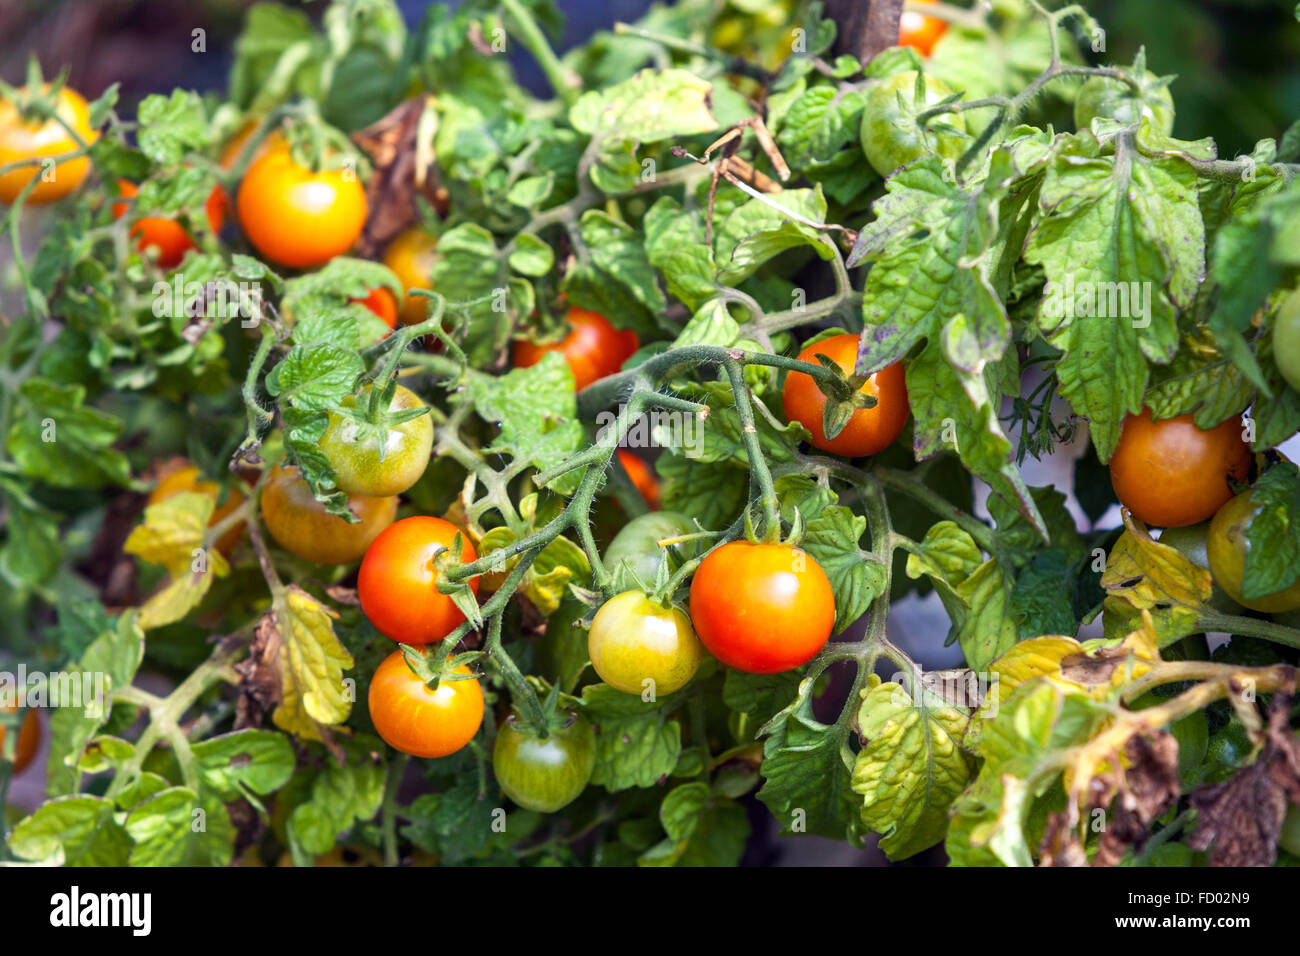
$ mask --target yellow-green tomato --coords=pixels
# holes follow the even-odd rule
[[[952,95],[953,91],[943,82],[933,77],[925,77],[924,105],[917,106],[915,92],[917,70],[890,75],[871,84],[864,105],[860,135],[863,150],[872,167],[882,176],[887,176],[897,168],[926,154],[935,153],[950,161],[959,158],[969,142],[965,137],[935,130],[933,124],[944,124],[963,131],[967,128],[961,113],[945,113],[931,119],[931,128],[923,130],[916,121],[916,114]]]
[[[629,590],[613,597],[598,610],[591,627],[588,642],[589,657],[597,673],[604,682],[621,691],[641,695],[648,691],[655,696],[669,694],[686,685],[695,674],[703,657],[703,649],[686,614],[672,607],[661,607],[640,590]]]
[[[419,480],[428,465],[433,441],[433,426],[429,415],[425,414],[396,424],[374,424],[331,410],[327,428],[319,443],[320,450],[328,457],[335,471],[338,488],[344,492],[375,497],[387,497],[403,493]],[[389,408],[391,412],[424,408],[424,402],[409,389],[398,385]],[[357,408],[357,398],[350,396],[341,404],[348,409]],[[371,391],[366,388],[360,402],[366,402]]]
[[[561,716],[550,728],[546,738],[540,737],[522,721],[517,713],[512,712],[498,729],[493,754],[493,771],[504,793],[520,807],[542,813],[556,812],[577,798],[589,783],[595,765],[596,745],[594,728],[587,718],[576,712]]]
[[[1259,509],[1250,490],[1234,497],[1221,507],[1212,520],[1207,540],[1207,551],[1211,572],[1215,582],[1230,598],[1246,608],[1267,613],[1279,613],[1300,609],[1300,579],[1276,592],[1248,599],[1242,594],[1246,561],[1250,547],[1248,532],[1251,523]]]

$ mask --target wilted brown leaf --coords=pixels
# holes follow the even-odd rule
[[[241,678],[234,730],[261,726],[266,713],[278,703],[280,695],[279,650],[281,638],[272,612],[267,612],[258,620],[247,658],[233,666]]]
[[[356,254],[365,257],[376,258],[392,239],[415,220],[417,212],[416,194],[423,195],[440,216],[445,216],[448,208],[448,193],[440,184],[431,144],[419,145],[420,120],[431,98],[414,98],[401,104],[377,122],[352,134],[353,141],[370,156],[374,170],[367,188],[369,211],[364,231],[356,246]]]

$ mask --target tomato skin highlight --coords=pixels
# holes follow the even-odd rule
[[[829,640],[835,619],[834,595],[825,572],[813,557],[785,544],[756,544],[741,540],[731,542],[712,551],[697,568],[690,590],[690,616],[701,642],[721,663],[749,673],[768,674],[789,671],[811,660]]]
[[[450,548],[459,529],[443,519],[430,516],[414,516],[397,521],[382,532],[366,552],[358,576],[358,593],[363,611],[372,624],[387,637],[401,643],[420,645],[440,640],[463,622],[465,617],[449,596],[436,589],[437,574],[433,566],[434,557],[443,549]],[[470,563],[478,557],[472,542],[465,538],[461,563]],[[467,582],[476,595],[479,581],[476,576]]]
[[[300,558],[322,565],[346,565],[361,560],[376,537],[395,520],[398,502],[396,497],[349,496],[349,506],[362,521],[354,524],[328,512],[314,496],[297,467],[275,464],[261,492],[260,501],[263,521],[272,537],[281,547]]]
[[[634,331],[619,331],[603,316],[585,309],[569,307],[566,318],[573,328],[559,343],[538,345],[526,340],[516,340],[513,349],[513,361],[516,368],[530,367],[540,361],[547,352],[559,350],[569,365],[575,380],[575,390],[580,391],[596,381],[621,370],[623,364],[639,347],[639,338]]]
[[[640,695],[650,688],[656,696],[673,693],[688,684],[695,674],[703,658],[703,650],[687,615],[675,608],[665,608],[655,603],[641,590],[629,590],[610,598],[597,611],[588,636],[589,657],[596,672],[605,683],[623,692]],[[653,682],[648,689],[645,681]]]
[[[388,245],[383,256],[383,262],[401,281],[405,294],[400,310],[402,324],[417,324],[425,320],[428,304],[427,298],[409,295],[412,289],[432,289],[432,269],[440,257],[436,252],[437,239],[419,226],[413,226],[398,234]]]
[[[623,449],[617,449],[617,456],[629,478],[645,500],[650,510],[657,510],[660,506],[660,485],[653,467],[639,456]]]
[[[334,468],[338,487],[347,493],[378,497],[398,495],[407,490],[422,476],[428,465],[433,442],[433,426],[430,416],[426,414],[386,428],[382,434],[370,431],[349,417],[330,410],[328,425],[318,444]],[[397,385],[389,410],[396,411],[425,407],[425,403],[412,391]],[[356,399],[350,395],[342,404],[346,407],[356,407]]]
[[[19,727],[15,748],[12,774],[16,775],[29,766],[39,750],[42,734],[41,724],[35,710],[27,709]],[[0,754],[4,751],[7,728],[0,725]],[[15,704],[2,708],[11,714],[18,710]]]
[[[1126,417],[1119,441],[1109,463],[1112,486],[1120,502],[1138,519],[1152,526],[1175,527],[1196,524],[1209,519],[1234,495],[1227,479],[1248,480],[1251,449],[1241,438],[1241,426],[1234,417],[1205,432],[1197,427],[1190,414],[1155,422],[1147,409],[1143,409],[1142,413]]]
[[[1234,601],[1246,608],[1266,613],[1283,613],[1300,609],[1300,579],[1279,591],[1248,599],[1242,595],[1246,561],[1250,548],[1248,533],[1249,525],[1261,507],[1253,499],[1253,492],[1246,491],[1235,496],[1220,508],[1211,522],[1207,540],[1207,551],[1211,572],[1217,585]]]
[[[379,735],[391,746],[400,751],[417,757],[432,758],[447,756],[460,750],[473,739],[482,723],[484,702],[481,686],[477,678],[457,681],[441,680],[436,691],[431,691],[410,668],[399,650],[389,655],[377,668],[371,680],[368,701],[371,718]],[[473,675],[469,668],[461,665],[453,672],[462,675]]]
[[[548,814],[558,811],[578,797],[589,783],[595,764],[596,742],[594,728],[588,719],[580,714],[573,714],[571,723],[564,727],[550,730],[546,738],[540,738],[523,727],[516,714],[512,713],[498,729],[493,754],[493,771],[504,793],[521,808]]]
[[[827,399],[811,376],[800,372],[787,373],[782,395],[784,413],[788,421],[799,421],[812,433],[810,444],[823,451],[854,458],[876,454],[891,445],[904,430],[910,412],[904,370],[900,363],[893,363],[871,375],[858,391],[877,399],[877,406],[856,410],[842,431],[832,439],[826,439],[823,424]],[[816,355],[820,353],[832,359],[847,374],[852,375],[858,352],[858,335],[844,334],[823,340],[807,347],[797,356],[800,361],[818,365]]]
[[[172,468],[163,474],[149,496],[146,505],[154,505],[179,493],[188,492],[203,494],[214,501],[215,506],[208,523],[209,528],[215,526],[244,502],[246,496],[235,487],[231,487],[225,497],[225,502],[221,502],[221,486],[215,482],[202,479],[198,467],[183,462],[180,467]],[[228,556],[234,549],[245,532],[245,527],[242,522],[223,534],[217,542],[218,551]]]
[[[944,20],[919,13],[904,10],[900,20],[899,46],[909,46],[915,49],[924,57],[930,56],[936,43],[947,30],[948,26]],[[925,2],[935,2],[935,0],[925,0]]]
[[[12,101],[0,100],[0,167],[25,159],[55,157],[74,151],[79,145],[55,118],[33,124],[26,121]],[[79,187],[90,171],[90,160],[86,155],[55,164],[52,180],[39,182],[25,200],[27,204],[42,205],[61,198]],[[59,117],[89,145],[98,139],[99,133],[90,126],[88,103],[80,94],[65,86],[60,90],[56,109]],[[33,179],[42,177],[43,169],[40,165],[15,169],[0,176],[0,202],[12,203]]]
[[[250,165],[239,188],[237,199],[238,218],[244,233],[261,254],[283,266],[306,268],[319,265],[349,250],[360,236],[367,217],[367,202],[364,189],[355,175],[343,170],[325,170],[315,173],[293,161],[287,146],[278,144]]]

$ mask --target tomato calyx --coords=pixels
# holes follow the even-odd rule
[[[540,710],[534,719],[527,716],[527,708],[514,703],[504,722],[521,733],[541,739],[563,732],[579,721],[581,701],[560,691],[559,685],[552,685],[545,697],[540,702]]]
[[[466,545],[466,535],[458,530],[450,548],[441,548],[432,559],[433,568],[436,572],[435,586],[439,592],[448,596],[475,629],[481,627],[483,619],[476,596],[461,572],[457,571],[463,566],[463,556]]]
[[[431,691],[436,690],[441,683],[469,680],[477,680],[481,675],[476,673],[464,674],[455,673],[458,668],[466,667],[482,659],[485,655],[480,651],[470,651],[444,657],[440,666],[434,662],[434,656],[437,652],[437,644],[430,649],[413,645],[399,644],[399,648],[407,665]]]

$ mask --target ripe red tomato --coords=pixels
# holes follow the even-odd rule
[[[856,410],[843,430],[832,439],[826,439],[822,421],[827,399],[811,376],[796,371],[787,374],[783,391],[783,407],[787,420],[800,422],[812,433],[811,444],[821,450],[849,457],[861,457],[878,453],[888,447],[903,431],[910,411],[903,367],[897,362],[871,375],[858,391],[878,399],[873,408]],[[798,360],[817,364],[816,354],[820,353],[834,360],[841,369],[851,375],[856,361],[859,337],[846,333],[810,345],[799,354]]]
[[[543,813],[556,812],[576,799],[589,783],[595,765],[596,747],[595,731],[589,720],[579,713],[572,713],[563,725],[550,728],[546,738],[540,738],[524,725],[513,711],[499,728],[494,746],[493,759],[494,774],[506,795],[522,808]]]
[[[623,364],[639,347],[639,338],[634,331],[619,331],[604,317],[594,312],[571,306],[566,314],[572,330],[558,343],[537,345],[527,340],[517,340],[514,345],[513,358],[515,367],[529,367],[540,361],[547,352],[559,350],[568,363],[575,379],[575,388],[579,391],[596,381],[621,370]]]
[[[12,773],[16,775],[21,772],[31,763],[39,749],[41,738],[41,725],[35,711],[28,709],[20,725],[15,749]],[[7,729],[0,725],[0,754],[3,751]],[[14,704],[4,708],[10,713],[16,712],[18,708]]]
[[[12,101],[0,99],[0,167],[22,160],[60,156],[78,148],[78,144],[63,126],[53,118],[45,121],[27,122]],[[62,197],[78,187],[90,171],[90,162],[86,155],[55,164],[48,180],[42,178],[25,201],[31,204],[44,204]],[[90,126],[88,104],[80,94],[66,86],[59,91],[58,116],[87,143],[93,143],[100,134]],[[46,171],[40,166],[25,166],[0,175],[0,202],[12,203],[33,178],[43,177]]]
[[[149,497],[147,504],[154,505],[182,492],[193,492],[207,496],[216,503],[209,520],[209,527],[215,526],[244,502],[245,497],[238,488],[231,487],[226,495],[224,502],[220,501],[222,489],[216,482],[201,479],[199,469],[181,459],[174,466],[165,470]],[[217,542],[218,550],[224,555],[229,555],[246,530],[242,522],[226,532]]]
[[[1173,527],[1195,524],[1212,517],[1234,494],[1227,480],[1247,481],[1250,464],[1250,448],[1241,438],[1241,425],[1234,417],[1205,432],[1196,426],[1190,414],[1155,422],[1146,408],[1139,414],[1126,417],[1120,440],[1109,462],[1112,485],[1119,500],[1138,519],[1152,526]]]
[[[482,723],[485,702],[478,679],[452,681],[443,679],[434,692],[409,668],[400,650],[395,651],[380,664],[372,677],[368,699],[371,718],[378,733],[391,747],[414,756],[429,758],[448,756],[460,750],[473,739]],[[472,675],[466,666],[455,668],[455,674]]]
[[[346,170],[324,170],[315,173],[293,161],[287,145],[275,145],[250,166],[239,188],[237,200],[238,217],[244,233],[262,254],[284,266],[303,268],[319,265],[351,248],[361,234],[367,215],[367,202],[364,188],[354,172]]]
[[[695,674],[703,657],[703,651],[689,619],[684,613],[672,607],[665,608],[651,600],[642,590],[628,590],[606,601],[595,614],[588,637],[589,658],[596,672],[604,682],[623,692],[640,695],[646,690],[648,680],[655,695],[674,693],[688,683]]]
[[[900,27],[899,46],[911,46],[923,56],[929,56],[938,40],[947,31],[947,23],[942,19],[906,10],[901,14]],[[935,2],[935,0],[922,0],[922,2]]]
[[[728,543],[712,551],[697,568],[690,589],[690,616],[702,644],[724,664],[749,673],[780,673],[797,667],[812,659],[829,639],[835,620],[834,596],[827,575],[813,557],[786,544],[756,544],[743,540]]]
[[[436,237],[416,225],[405,230],[392,240],[384,252],[383,263],[400,279],[406,294],[401,309],[401,320],[405,325],[417,324],[426,318],[428,300],[422,297],[408,295],[412,289],[432,289],[432,269],[439,258],[436,252]]]
[[[634,485],[646,501],[651,510],[657,510],[660,506],[660,485],[652,466],[637,455],[619,448],[616,455]]]
[[[182,226],[173,220],[160,217],[146,217],[140,219],[132,226],[131,235],[138,238],[137,247],[143,252],[151,247],[156,249],[157,263],[164,268],[172,268],[181,262],[186,252],[198,247]],[[205,210],[212,232],[219,232],[223,226],[228,198],[221,186],[215,186],[205,203]],[[119,188],[123,199],[130,199],[138,195],[138,186],[126,180],[119,180]],[[119,202],[112,206],[114,217],[119,219],[128,211],[129,203]]]
[[[276,464],[272,469],[262,490],[260,503],[263,521],[274,540],[293,555],[318,564],[331,565],[351,564],[363,558],[371,544],[395,520],[398,503],[397,497],[349,496],[349,507],[361,519],[357,524],[327,512],[324,505],[317,501],[297,467]]]
[[[1252,492],[1247,491],[1233,497],[1217,511],[1209,527],[1206,548],[1210,569],[1216,584],[1234,601],[1243,606],[1260,612],[1278,614],[1300,609],[1300,580],[1278,591],[1247,599],[1242,594],[1246,562],[1250,549],[1248,530],[1260,507],[1254,500]]]
[[[378,536],[364,555],[358,579],[358,591],[363,613],[380,632],[397,642],[418,645],[439,641],[463,622],[465,617],[449,596],[437,590],[434,559],[440,551],[451,547],[459,528],[443,519],[430,516],[413,516],[394,523]],[[461,562],[470,563],[478,557],[473,545],[466,537]],[[477,594],[478,578],[471,578],[468,583],[472,591]]]
[[[383,286],[371,289],[367,297],[363,299],[354,299],[350,301],[364,306],[377,316],[391,329],[396,328],[398,311],[397,303],[393,293]]]

